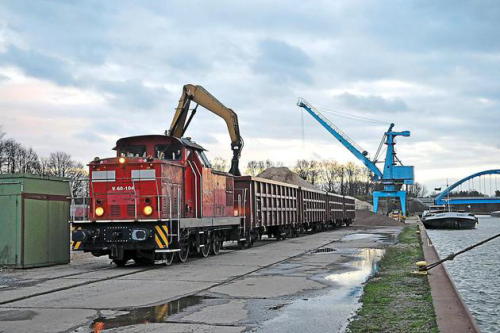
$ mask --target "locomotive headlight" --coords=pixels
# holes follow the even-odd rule
[[[148,205],[143,208],[143,213],[148,216],[152,214],[153,213],[153,209],[152,206]]]
[[[95,210],[95,214],[100,217],[101,216],[104,214],[104,208],[102,207],[97,207]]]
[[[234,209],[234,215],[235,217],[239,215],[239,213],[237,209]]]
[[[124,164],[126,160],[124,157],[120,157],[118,160],[118,161],[120,164]]]

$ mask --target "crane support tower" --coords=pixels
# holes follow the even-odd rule
[[[384,167],[382,171],[377,167],[377,155],[373,161],[368,158],[368,153],[360,147],[350,138],[329,120],[320,112],[305,100],[299,97],[297,105],[305,110],[356,157],[372,172],[372,180],[383,185],[383,190],[373,192],[373,208],[374,212],[378,212],[379,198],[399,198],[403,215],[406,216],[406,191],[402,189],[402,185],[410,185],[414,183],[414,166],[403,166],[401,162],[396,156],[395,147],[396,142],[395,137],[397,136],[410,137],[410,131],[400,131],[402,132],[393,131],[394,123],[390,124],[389,129],[385,132],[382,140],[387,146]]]
[[[218,100],[200,85],[187,84],[183,86],[183,91],[170,127],[166,134],[178,138],[182,138],[198,108],[198,105],[200,105],[222,118],[226,123],[231,140],[231,148],[233,152],[229,173],[235,176],[241,176],[239,169],[239,161],[244,143],[243,139],[240,134],[239,127],[238,118],[235,112],[231,109],[226,107]],[[194,109],[190,110],[190,105],[191,101],[197,103]]]

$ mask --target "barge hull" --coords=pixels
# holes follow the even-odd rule
[[[429,229],[475,229],[477,221],[473,220],[459,220],[452,218],[447,218],[445,219],[433,220],[427,221],[423,221],[424,226]]]

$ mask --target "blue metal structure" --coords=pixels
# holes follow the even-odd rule
[[[492,203],[500,203],[500,198],[477,197],[463,198],[454,198],[452,197],[448,198],[449,193],[454,189],[460,185],[474,178],[479,177],[485,175],[490,175],[495,174],[500,175],[500,169],[494,169],[490,170],[487,170],[475,173],[464,178],[456,182],[437,195],[434,199],[435,205],[446,205],[469,204]]]
[[[387,132],[384,133],[385,143],[387,146],[386,156],[382,172],[376,165],[376,161],[372,161],[367,157],[368,153],[362,149],[358,145],[322,114],[304,99],[300,98],[297,103],[298,106],[303,108],[356,157],[373,173],[373,180],[382,183],[385,188],[381,191],[373,191],[373,208],[376,213],[378,209],[379,198],[399,198],[403,215],[406,215],[406,191],[401,189],[403,184],[414,184],[414,170],[413,166],[405,166],[396,164],[397,159],[395,149],[395,137],[400,136],[409,137],[411,132],[407,131],[397,132],[393,131],[394,124],[391,124]]]

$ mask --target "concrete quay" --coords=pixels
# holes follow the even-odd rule
[[[176,264],[167,267],[159,265],[152,267],[131,265],[121,268],[111,265],[109,260],[75,253],[71,264],[26,270],[5,270],[0,273],[0,332],[210,332],[283,331],[300,329],[306,332],[337,331],[345,328],[348,319],[359,306],[357,296],[362,292],[362,284],[370,275],[383,253],[383,248],[395,242],[402,227],[366,227],[358,226],[302,236],[282,241],[268,240],[259,241],[253,248],[242,250],[226,249],[219,255],[204,259],[194,258],[185,264]],[[338,306],[336,319],[332,320],[332,306]],[[297,313],[301,313],[304,320],[299,322],[292,319]]]

